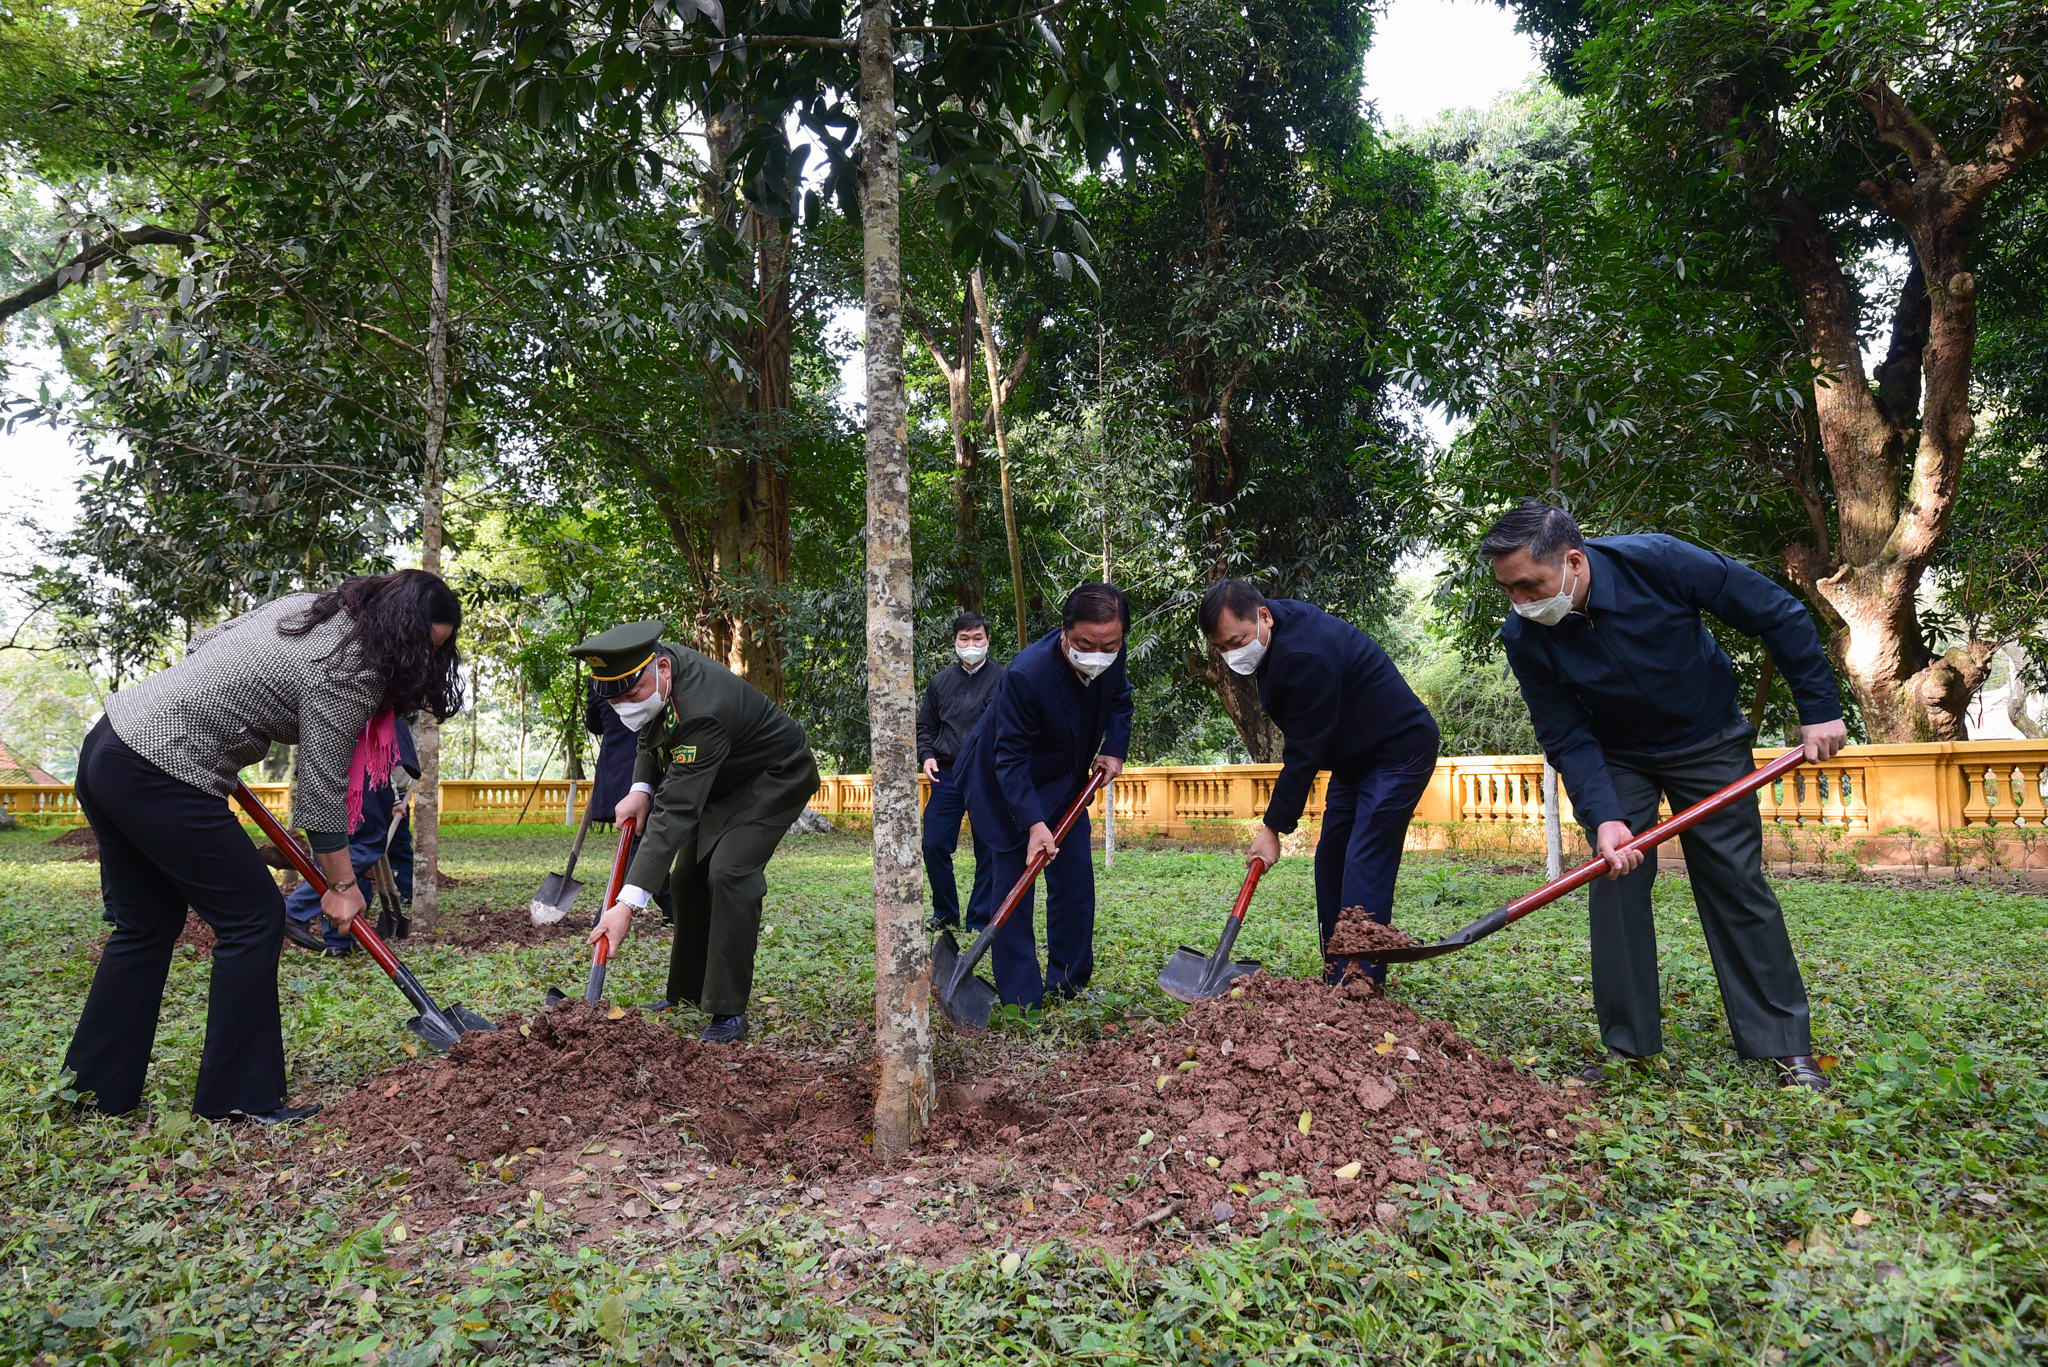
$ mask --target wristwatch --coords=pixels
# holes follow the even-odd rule
[[[344,891],[354,887],[359,880],[355,876],[340,882],[333,882],[329,884],[329,891],[336,892]]]

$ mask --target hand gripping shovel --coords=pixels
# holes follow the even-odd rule
[[[530,901],[529,910],[532,923],[537,926],[553,924],[563,919],[574,903],[582,886],[573,876],[583,843],[591,824],[591,808],[586,800],[586,806],[572,846],[564,872],[547,874],[535,897]]]
[[[1536,890],[1501,907],[1436,943],[1355,956],[1377,962],[1396,963],[1422,961],[1461,950],[1603,875],[1609,866],[1604,858],[1598,857]],[[1804,760],[1804,749],[1795,749],[1630,840],[1621,850],[1648,850],[1796,769]]]
[[[366,915],[359,915],[351,922],[350,932],[419,1012],[406,1025],[432,1047],[444,1053],[452,1048],[467,1030],[494,1031],[496,1025],[453,1001],[445,1007],[437,1005],[411,972],[407,970],[370,926]],[[275,846],[284,853],[317,893],[324,896],[329,886],[310,856],[245,785],[238,783],[233,796]]]
[[[637,822],[630,818],[619,824],[619,842],[601,913],[617,902],[624,885],[637,834]],[[610,941],[608,936],[600,936],[594,948],[592,964],[587,977],[584,998],[587,1004],[595,1006],[601,998],[607,974]],[[545,995],[543,1008],[551,1010],[569,1000],[567,994],[551,986]]]
[[[996,989],[972,971],[989,949],[994,936],[1020,903],[1049,858],[1042,853],[1034,857],[964,958],[950,929],[943,930],[933,946],[932,983],[942,1011],[955,1027],[973,1034],[985,1029],[1000,999]],[[1067,809],[1052,833],[1055,846],[1062,842],[1084,808],[1106,781],[1102,770],[1094,770],[1082,790]]]
[[[1224,995],[1236,978],[1254,974],[1262,967],[1258,960],[1232,961],[1230,955],[1241,928],[1243,918],[1258,882],[1268,867],[1263,859],[1253,858],[1214,954],[1205,956],[1190,946],[1181,946],[1161,970],[1157,980],[1162,991],[1176,1000],[1190,1004]]]

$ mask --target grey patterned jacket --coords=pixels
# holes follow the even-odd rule
[[[311,605],[314,594],[283,597],[200,635],[180,663],[108,698],[107,715],[114,731],[131,749],[169,775],[222,798],[232,793],[241,769],[264,758],[275,741],[298,745],[293,824],[310,832],[347,833],[346,790],[355,743],[383,693],[377,676],[352,668],[350,659],[327,660],[350,627],[345,611],[301,637],[283,636],[278,625]]]

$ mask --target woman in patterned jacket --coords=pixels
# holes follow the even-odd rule
[[[108,698],[107,712],[81,746],[75,793],[99,842],[103,895],[115,923],[66,1057],[78,1087],[105,1113],[126,1113],[140,1101],[174,944],[189,906],[215,931],[207,1028],[193,1105],[198,1116],[274,1123],[304,1118],[320,1108],[288,1106],[276,973],[285,920],[282,895],[227,801],[242,768],[263,758],[279,742],[298,746],[293,823],[304,829],[331,888],[321,910],[340,929],[364,908],[347,847],[366,788],[386,781],[397,754],[393,717],[423,708],[444,720],[462,705],[455,635],[462,617],[459,602],[440,577],[417,569],[349,580],[330,593],[286,596],[199,636],[179,664]]]

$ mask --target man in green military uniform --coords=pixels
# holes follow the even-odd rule
[[[672,878],[675,928],[665,997],[643,1009],[668,1010],[682,1000],[700,1006],[711,1018],[700,1038],[731,1043],[744,1036],[764,897],[766,863],[820,784],[819,771],[802,728],[761,692],[706,655],[658,640],[664,624],[648,620],[614,628],[573,647],[571,654],[590,662],[593,689],[639,734],[633,789],[616,807],[616,820],[638,819],[645,831],[618,902],[604,911],[589,942],[608,935],[616,955],[636,911],[667,878]]]

